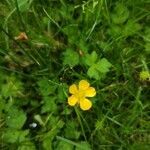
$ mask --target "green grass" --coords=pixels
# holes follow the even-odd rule
[[[1,0],[0,5],[0,149],[5,150],[108,150],[149,150],[150,146],[150,102],[150,74],[149,72],[150,66],[150,0],[88,0],[84,1],[80,0]],[[93,105],[91,109],[87,111],[82,111],[79,106],[74,107],[68,106],[67,99],[69,95],[68,89],[71,84],[77,83],[83,79],[88,80],[92,87],[95,87],[97,93],[95,97],[91,98]],[[28,40],[23,41],[15,39],[21,32],[25,32],[28,36]]]

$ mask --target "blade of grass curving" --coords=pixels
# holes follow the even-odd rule
[[[87,150],[79,144],[75,142],[72,141],[60,136],[56,136],[57,139],[65,142],[75,146],[80,149],[83,150]]]
[[[29,77],[32,76],[19,71],[7,68],[8,67],[0,66],[0,69],[7,71],[16,73],[26,77]]]
[[[94,23],[91,28],[88,32],[88,34],[86,40],[87,41],[90,37],[95,28],[98,23],[100,23],[99,18],[100,20],[100,13],[104,4],[102,3],[104,3],[103,0],[95,2],[93,1],[93,6],[94,4],[94,3],[98,3],[95,5],[98,5],[98,9],[97,7],[95,14],[96,14],[96,17]],[[92,9],[91,11],[93,11]],[[94,10],[94,7],[93,8]]]
[[[57,22],[51,17],[45,9],[43,6],[43,10],[47,17],[48,17],[60,30],[61,28]]]
[[[25,33],[26,31],[26,27],[22,17],[19,9],[18,2],[19,1],[15,0],[16,10],[18,14],[19,19],[21,23],[23,29],[22,29]]]

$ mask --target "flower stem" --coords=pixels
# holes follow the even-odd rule
[[[84,129],[83,125],[81,120],[79,111],[77,107],[75,107],[75,111],[77,116],[78,121],[79,121],[81,128],[85,141],[87,141],[87,140]]]

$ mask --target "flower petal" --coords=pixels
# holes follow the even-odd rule
[[[81,80],[79,83],[79,90],[85,90],[91,85],[85,80]]]
[[[68,104],[71,106],[73,106],[77,103],[78,99],[73,95],[69,97],[68,100]]]
[[[95,88],[91,87],[90,87],[86,90],[85,91],[85,96],[88,97],[94,97],[96,94]]]
[[[72,94],[76,94],[74,93],[78,92],[77,86],[74,84],[72,84],[69,88],[69,92]]]
[[[89,110],[92,106],[92,102],[89,100],[85,98],[84,99],[80,101],[80,108],[83,110]]]

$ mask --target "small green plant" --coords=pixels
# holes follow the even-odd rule
[[[150,49],[149,4],[148,0],[121,0],[117,1],[109,0],[87,0],[85,1],[77,0],[2,0],[0,2],[0,150],[101,150],[110,150],[114,149],[121,150],[149,150],[149,143],[150,139],[149,132],[149,105],[150,92],[149,88],[150,74],[149,70],[150,66]]]
[[[93,78],[97,80],[99,80],[105,78],[107,71],[108,73],[111,66],[112,66],[111,64],[106,58],[98,59],[98,56],[96,52],[94,50],[91,54],[87,54],[85,61],[85,62],[89,67],[88,72],[87,70],[87,75],[91,78]]]

